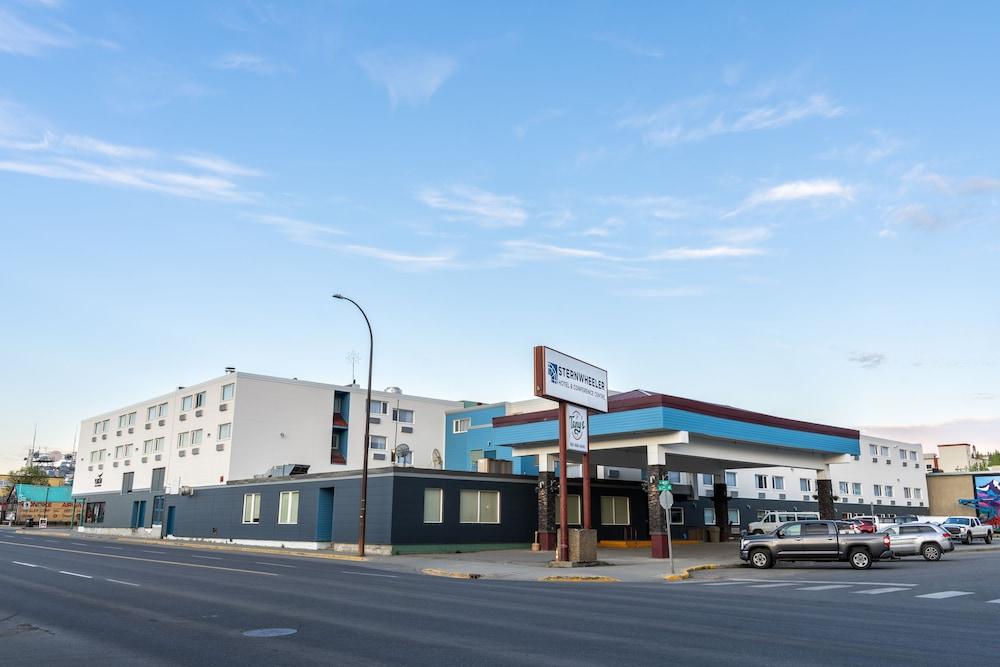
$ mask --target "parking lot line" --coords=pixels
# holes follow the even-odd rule
[[[910,588],[898,587],[886,587],[882,588],[878,588],[866,590],[858,591],[854,591],[855,594],[861,594],[876,595],[894,592],[911,590]]]
[[[742,581],[729,581],[725,582],[706,583],[702,585],[709,586],[722,586],[741,585],[745,585],[746,582]]]
[[[824,585],[812,586],[799,588],[796,590],[815,591],[820,591],[847,588],[851,586],[847,584],[830,584],[828,585]]]
[[[33,568],[37,568],[41,566],[38,566],[40,565],[23,562],[17,561],[12,561],[13,565],[14,564],[30,567]]]
[[[944,599],[968,595],[972,595],[975,593],[960,591],[943,591],[939,592],[914,596],[918,598],[935,599]]]
[[[989,604],[1000,604],[1000,599],[996,599],[994,600],[990,600],[986,602]]]
[[[768,583],[766,584],[758,584],[748,586],[751,588],[772,588],[792,586],[797,585],[793,583]]]
[[[731,581],[737,581],[753,583],[784,582],[802,584],[836,584],[841,582],[826,580],[786,579],[754,579],[733,577]],[[892,582],[862,581],[853,581],[851,585],[878,586],[905,587],[914,587],[919,584]]]
[[[92,579],[92,576],[68,571],[59,571],[59,573],[67,575],[81,578]]]

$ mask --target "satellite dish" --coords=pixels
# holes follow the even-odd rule
[[[412,465],[412,456],[410,447],[406,443],[398,445],[395,449],[395,461],[397,465]]]
[[[435,448],[432,454],[432,461],[435,469],[443,469],[443,460],[441,454],[439,450]]]

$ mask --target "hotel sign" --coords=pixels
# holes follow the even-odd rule
[[[608,412],[608,398],[607,371],[544,346],[536,346],[534,350],[535,360],[535,395],[557,401],[565,402],[602,412]]]
[[[567,433],[566,437],[567,449],[569,451],[587,454],[589,449],[589,441],[588,414],[587,409],[578,405],[568,404],[566,407],[566,425]]]

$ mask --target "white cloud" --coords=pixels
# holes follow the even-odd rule
[[[64,32],[60,34],[28,24],[10,12],[0,9],[0,53],[5,53],[13,55],[34,56],[54,48],[64,48],[72,46],[73,42],[72,37]]]
[[[437,210],[445,211],[447,220],[470,222],[485,227],[506,227],[523,225],[528,216],[522,202],[518,197],[509,195],[500,195],[471,186],[455,186],[443,190],[427,188],[419,192],[417,198],[426,205]]]
[[[1000,191],[1000,178],[982,177],[973,177],[967,179],[960,184],[960,189],[963,194],[976,194]]]
[[[909,204],[892,210],[890,214],[890,219],[892,223],[902,225],[908,225],[923,229],[932,229],[941,225],[943,221],[938,215],[932,212],[925,206],[921,204]]]
[[[889,136],[885,132],[874,130],[869,133],[872,141],[855,143],[847,146],[833,148],[819,155],[820,159],[839,160],[854,162],[875,163],[895,153],[903,146],[902,142]]]
[[[881,353],[865,353],[859,352],[853,354],[849,357],[849,361],[859,364],[864,369],[872,370],[881,366],[886,360],[886,355]]]
[[[422,255],[408,254],[365,245],[346,244],[340,247],[345,252],[378,260],[389,263],[400,269],[409,270],[419,270],[451,267],[454,260],[454,254]]]
[[[345,235],[344,231],[330,226],[303,221],[279,215],[259,215],[253,217],[257,222],[277,228],[291,241],[308,245],[316,245],[321,244],[322,240],[331,236],[340,236]]]
[[[259,170],[236,164],[218,156],[206,154],[187,154],[176,156],[177,160],[194,167],[226,176],[247,176],[252,177],[262,175]]]
[[[712,246],[700,248],[682,247],[668,249],[656,252],[646,257],[646,261],[659,261],[664,260],[673,261],[749,257],[764,254],[764,251],[758,248],[723,245]]]
[[[245,71],[260,74],[269,74],[275,72],[277,68],[261,56],[255,54],[245,53],[228,53],[219,57],[215,62],[215,66],[220,69]]]
[[[595,236],[604,237],[608,236],[613,232],[618,230],[625,226],[625,222],[620,218],[611,216],[600,224],[589,228],[581,232],[585,236]]]
[[[48,133],[45,138],[49,145],[60,141],[66,148],[83,152],[96,154],[114,158],[136,159],[153,157],[155,153],[149,149],[106,142],[89,136],[67,134],[57,137]]]
[[[632,210],[644,215],[663,220],[675,220],[690,216],[696,211],[696,207],[686,200],[670,196],[606,196],[597,198],[597,203],[608,206],[616,206]]]
[[[675,287],[671,288],[640,288],[620,291],[619,295],[645,299],[662,299],[679,298],[700,296],[704,294],[705,290],[699,287]]]
[[[446,56],[422,54],[392,54],[384,52],[368,52],[359,57],[359,63],[369,77],[374,81],[385,87],[393,107],[402,104],[413,106],[425,104],[454,72],[458,63],[452,58]]]
[[[503,247],[507,250],[505,257],[509,259],[526,260],[537,260],[557,258],[617,260],[601,251],[596,250],[542,243],[526,240],[509,240],[502,243]]]
[[[735,245],[759,243],[768,240],[772,235],[772,229],[768,226],[753,226],[751,227],[742,227],[716,230],[711,234],[723,243]]]
[[[724,215],[725,219],[761,205],[786,202],[829,198],[853,201],[854,189],[833,179],[815,179],[788,182],[754,193],[738,208]]]

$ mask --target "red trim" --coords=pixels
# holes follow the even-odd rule
[[[333,417],[333,426],[345,428],[349,426],[347,422],[340,413],[335,413]]]
[[[858,430],[825,425],[779,417],[712,403],[668,395],[634,391],[609,397],[609,412],[621,412],[654,407],[670,408],[743,422],[813,433],[856,439],[861,438]],[[558,420],[558,410],[551,410],[498,417],[493,418],[493,426],[499,427]]]

